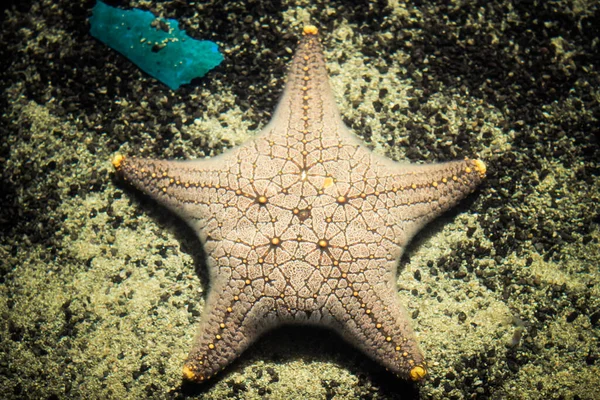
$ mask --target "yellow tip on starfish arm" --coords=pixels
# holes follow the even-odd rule
[[[196,374],[187,366],[184,366],[183,369],[183,378],[189,381],[193,381],[197,380]]]
[[[120,154],[116,154],[113,158],[112,161],[113,167],[118,170],[122,164],[122,163],[125,158],[126,157]]]
[[[316,26],[312,25],[308,25],[304,27],[303,32],[304,35],[314,35],[318,34],[318,29]]]
[[[487,170],[484,162],[478,159],[476,160],[474,160],[473,163],[475,168],[481,175],[485,175]]]
[[[427,370],[422,366],[416,366],[411,369],[409,374],[412,381],[419,381],[423,379],[427,374]]]

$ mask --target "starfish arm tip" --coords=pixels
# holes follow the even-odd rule
[[[194,381],[196,377],[196,375],[192,369],[188,366],[186,364],[183,368],[182,372],[183,376],[184,379],[190,381]]]
[[[111,161],[113,166],[116,170],[119,170],[125,158],[126,157],[121,154],[117,153],[112,159]]]
[[[427,375],[427,370],[424,366],[420,365],[416,365],[410,370],[409,375],[411,380],[416,382],[419,381],[423,380]]]
[[[184,380],[192,382],[201,383],[210,378],[203,375],[197,372],[195,367],[185,364],[182,371],[183,378]]]
[[[306,35],[314,35],[318,34],[318,29],[316,26],[312,25],[308,25],[303,28],[303,34]]]
[[[476,170],[483,176],[486,174],[487,169],[486,165],[482,160],[478,159],[472,161]]]

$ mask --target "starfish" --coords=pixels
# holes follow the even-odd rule
[[[482,161],[469,159],[429,165],[401,164],[375,154],[361,144],[342,121],[329,82],[317,27],[306,26],[291,65],[286,85],[272,120],[255,138],[214,158],[189,161],[161,161],[116,155],[112,161],[118,173],[135,187],[179,215],[197,234],[205,249],[211,284],[197,335],[183,369],[184,379],[199,382],[207,380],[232,362],[262,333],[281,324],[302,323],[329,327],[401,378],[419,381],[427,375],[427,366],[405,311],[398,298],[395,280],[400,256],[410,240],[420,228],[474,190],[485,176],[486,168]]]

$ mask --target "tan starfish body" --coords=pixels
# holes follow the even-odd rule
[[[163,161],[116,156],[113,160],[114,167],[126,180],[182,217],[195,231],[204,245],[210,274],[211,285],[196,338],[184,367],[184,379],[203,382],[233,361],[264,331],[284,323],[308,323],[330,327],[390,370],[406,379],[419,380],[427,375],[426,365],[398,296],[395,281],[398,261],[408,242],[421,227],[472,191],[485,175],[485,164],[478,160],[465,160],[429,165],[400,164],[372,153],[358,141],[342,121],[332,94],[316,27],[306,26],[291,66],[286,86],[273,118],[258,136],[243,145],[211,159],[188,161]]]

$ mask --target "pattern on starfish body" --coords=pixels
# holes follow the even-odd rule
[[[286,86],[272,120],[256,138],[215,158],[190,161],[163,161],[115,156],[112,163],[124,179],[182,217],[195,231],[204,245],[211,285],[197,335],[184,367],[184,379],[200,382],[211,377],[234,360],[264,331],[284,323],[309,323],[330,327],[387,368],[405,379],[422,380],[427,374],[426,364],[398,296],[395,282],[397,263],[408,242],[421,227],[474,190],[485,175],[485,164],[479,160],[465,160],[429,165],[401,164],[374,154],[360,143],[343,123],[332,93],[316,26],[306,26],[292,62]]]

